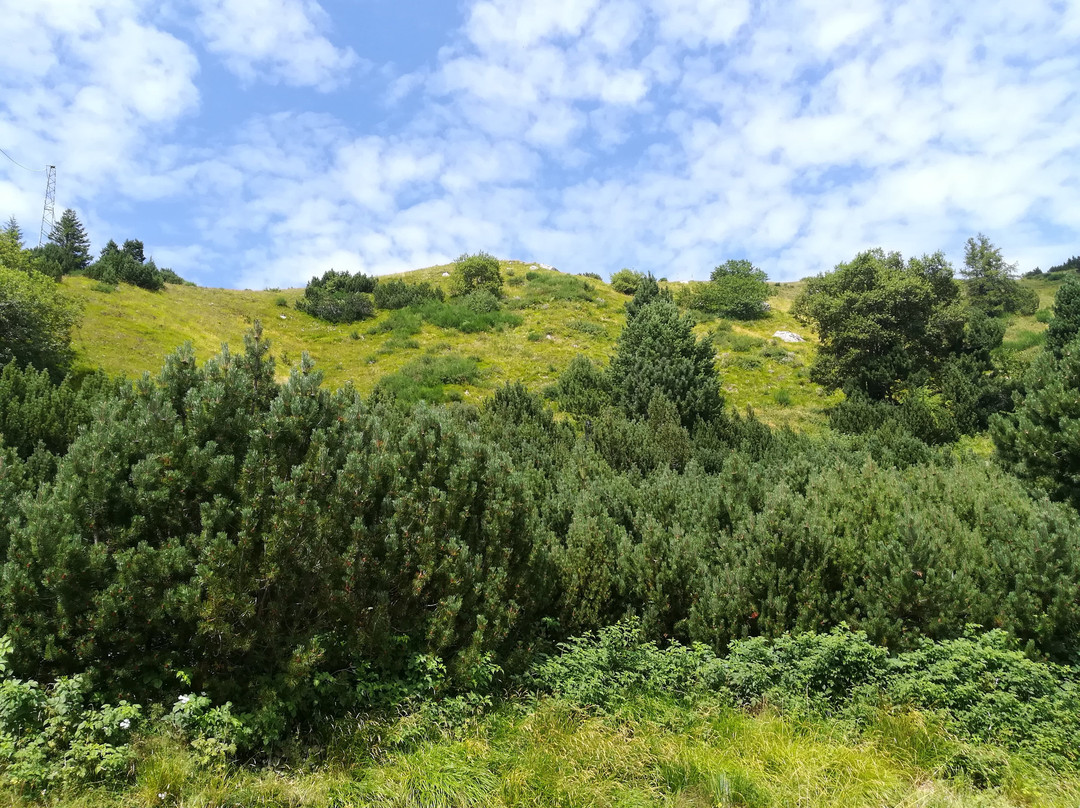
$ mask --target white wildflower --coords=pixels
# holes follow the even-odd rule
[[[126,730],[130,727],[131,723],[130,719],[126,718],[119,723],[120,728]]]
[[[181,704],[185,704],[190,700],[190,696],[188,695],[182,695],[178,698],[178,702]]]

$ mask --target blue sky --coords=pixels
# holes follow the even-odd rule
[[[1080,3],[833,0],[323,0],[0,0],[0,147],[28,166],[57,165],[57,208],[75,207],[98,248],[108,239],[141,238],[157,261],[204,285],[258,288],[298,285],[328,268],[379,273],[443,263],[468,250],[539,261],[573,272],[611,272],[627,265],[674,279],[701,278],[726,258],[749,258],[779,281],[817,274],[873,245],[910,254],[943,250],[958,264],[966,237],[984,231],[1021,270],[1051,265],[1080,252]],[[0,219],[13,215],[36,236],[45,181],[0,158]]]

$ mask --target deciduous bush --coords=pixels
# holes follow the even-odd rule
[[[484,252],[473,254],[464,254],[456,260],[451,271],[451,293],[456,296],[464,296],[476,291],[485,290],[496,296],[501,294],[503,281],[498,259]]]
[[[633,295],[637,290],[639,283],[646,275],[624,267],[611,275],[610,284],[615,291],[627,295]]]

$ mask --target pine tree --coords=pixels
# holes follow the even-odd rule
[[[1048,327],[1046,348],[1060,357],[1065,346],[1080,334],[1080,277],[1072,274],[1059,289],[1055,297],[1053,312],[1054,316]]]
[[[1080,339],[1075,339],[1060,348],[1060,360],[1048,351],[1040,355],[1029,369],[1025,379],[1026,392],[1013,414],[995,417],[991,424],[991,432],[999,459],[1008,470],[1058,499],[1064,499],[1080,507]]]
[[[17,246],[20,250],[25,248],[23,231],[13,215],[9,219],[2,232],[3,236]]]
[[[91,261],[90,252],[90,241],[85,229],[72,209],[66,209],[62,215],[60,220],[55,224],[50,234],[50,242],[57,245],[63,251],[61,264],[64,274],[72,274],[81,272],[89,266]]]
[[[707,340],[697,341],[694,336],[692,319],[680,314],[676,305],[670,300],[660,297],[643,308],[627,324],[619,338],[609,371],[615,400],[631,418],[645,418],[654,395],[658,391],[678,407],[681,423],[688,428],[693,427],[698,419],[709,421],[723,412],[723,401],[715,368],[713,348]]]
[[[968,292],[972,305],[992,316],[1010,313],[1034,314],[1038,307],[1038,296],[1033,290],[1020,286],[1015,278],[1017,267],[1005,261],[1000,248],[994,246],[984,234],[980,233],[966,242],[964,267],[960,274],[967,280]]]
[[[121,249],[124,254],[141,264],[145,262],[145,254],[143,241],[135,239],[127,239],[124,243]]]

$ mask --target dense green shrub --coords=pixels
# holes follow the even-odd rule
[[[313,277],[305,288],[304,296],[295,303],[297,309],[320,319],[335,323],[352,323],[371,317],[374,313],[374,304],[370,295],[376,287],[376,278],[359,273],[352,275],[347,272],[337,272],[331,269],[320,277]]]
[[[475,254],[464,254],[456,260],[451,271],[451,278],[450,282],[452,294],[456,296],[464,296],[476,291],[485,290],[496,296],[501,294],[503,280],[498,259],[482,251]]]
[[[958,351],[963,343],[965,315],[960,299],[960,289],[952,276],[952,268],[940,253],[904,262],[900,255],[876,249],[861,253],[851,262],[838,265],[834,272],[810,279],[791,310],[798,318],[815,324],[822,342],[811,369],[811,379],[831,389],[860,390],[876,400],[891,396],[912,374],[934,370],[943,358]]]
[[[13,362],[59,373],[66,369],[72,359],[71,332],[79,318],[79,307],[67,298],[52,279],[35,271],[28,272],[0,266],[0,366]]]
[[[40,448],[55,455],[64,454],[82,426],[91,423],[94,407],[117,394],[120,385],[100,372],[81,377],[67,376],[58,384],[47,373],[9,363],[0,370],[0,435],[6,445],[13,447],[24,460]]]
[[[760,637],[734,642],[722,658],[704,646],[672,644],[662,648],[649,641],[638,620],[630,619],[559,645],[559,652],[535,664],[525,679],[534,687],[584,705],[610,710],[640,695],[680,698],[717,694],[743,706],[756,706],[765,701],[797,710],[811,709],[865,720],[869,710],[916,708],[942,720],[946,728],[963,740],[997,744],[1059,767],[1080,767],[1080,684],[1077,670],[1030,659],[1005,632],[995,630],[946,641],[923,643],[918,649],[892,656],[861,633],[841,626],[828,633],[786,634],[771,640]]]
[[[744,320],[762,317],[767,311],[766,302],[770,294],[766,273],[746,260],[730,260],[712,270],[709,282],[695,287],[690,303],[694,308],[719,316]]]
[[[375,306],[380,309],[400,309],[408,307],[421,305],[429,301],[443,302],[444,298],[442,290],[427,283],[409,284],[399,279],[380,280],[375,286],[373,295]]]
[[[578,354],[573,358],[565,371],[561,374],[557,383],[557,398],[562,409],[575,415],[593,416],[598,415],[601,409],[611,403],[611,387],[607,376],[584,355]]]
[[[999,248],[995,247],[986,236],[980,233],[975,237],[968,239],[965,249],[965,265],[962,273],[966,281],[968,296],[972,306],[993,317],[1014,313],[1025,315],[1034,315],[1039,305],[1038,296],[1034,289],[1020,285],[1015,278],[1016,265],[1006,263]]]
[[[649,304],[659,299],[672,300],[672,296],[668,290],[661,290],[653,274],[649,273],[640,278],[632,299],[624,306],[628,322],[633,319]]]
[[[196,286],[196,284],[183,278],[177,273],[170,268],[161,268],[160,271],[161,277],[164,283],[187,286]]]
[[[637,290],[639,284],[646,275],[627,268],[623,268],[611,275],[610,284],[615,291],[627,295],[633,295]]]
[[[12,646],[6,637],[0,637],[0,781],[15,792],[36,795],[48,789],[61,789],[92,784],[114,785],[131,777],[135,758],[134,739],[143,716],[140,706],[121,701],[115,705],[87,705],[88,681],[83,677],[60,678],[47,688],[32,680],[22,680],[10,675],[6,662]]]
[[[1056,499],[1064,499],[1080,507],[1080,444],[1077,434],[1080,420],[1080,337],[1060,348],[1060,359],[1048,351],[1040,355],[1030,367],[1024,379],[1024,394],[1015,393],[1016,407],[1014,414],[996,416],[991,423],[991,432],[999,461],[1010,471]]]
[[[121,248],[114,241],[110,240],[102,250],[99,259],[85,270],[87,276],[100,282],[110,284],[122,282],[152,291],[160,291],[164,286],[165,278],[152,259],[145,259],[142,242],[137,240],[127,240]]]
[[[1053,318],[1050,322],[1046,334],[1046,347],[1060,357],[1065,347],[1080,334],[1080,277],[1072,274],[1056,292],[1053,310]]]
[[[674,303],[659,296],[655,301],[646,305],[630,320],[617,342],[616,351],[609,367],[614,399],[630,416],[645,416],[654,393],[660,392],[678,408],[683,426],[691,426],[699,419],[710,420],[722,412],[723,402],[714,363],[712,345],[706,340],[696,341],[693,331],[693,323],[679,312]]]

